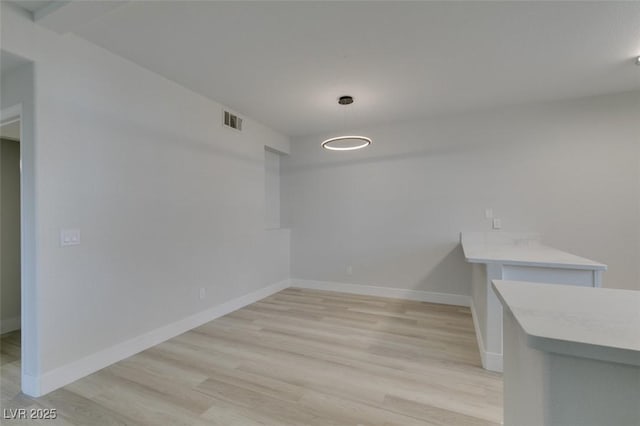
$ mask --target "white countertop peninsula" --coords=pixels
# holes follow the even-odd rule
[[[595,425],[612,424],[624,426],[640,424],[640,292],[636,291],[497,280],[492,284],[504,308],[504,365],[505,425]]]
[[[606,271],[607,265],[544,245],[540,242],[538,234],[528,233],[486,233],[478,232],[476,233],[462,233],[462,244],[466,260],[471,263],[481,263],[485,264],[492,263],[507,265],[528,266],[550,268],[581,269],[597,271]]]
[[[502,308],[491,286],[491,280],[517,280],[543,283],[564,284],[591,287],[600,287],[602,282],[602,274],[608,267],[604,264],[541,244],[539,235],[535,233],[513,233],[498,231],[490,232],[461,232],[461,242],[466,260],[473,264],[472,283],[472,301],[471,306],[483,367],[493,371],[502,371]]]

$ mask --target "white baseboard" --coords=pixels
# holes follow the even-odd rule
[[[485,352],[484,356],[485,362],[483,366],[486,370],[503,373],[503,355],[498,353],[490,352]]]
[[[35,397],[41,396],[84,377],[110,365],[215,319],[253,303],[289,287],[296,287],[402,299],[470,307],[470,296],[463,295],[352,284],[295,279],[283,281],[258,290],[165,326],[128,340],[70,363],[38,376],[22,374],[22,389],[25,394]],[[500,368],[503,360],[500,354]]]
[[[475,308],[472,300],[470,306],[476,336],[480,354],[483,368],[492,371],[499,372],[503,372],[503,354],[486,351],[479,325]]]
[[[32,396],[40,396],[44,394],[39,393],[40,386],[38,377],[24,373],[21,376],[21,384],[22,392],[27,395]]]
[[[117,362],[199,326],[278,292],[290,286],[289,279],[258,290],[162,327],[110,347],[45,373],[38,377],[23,374],[22,391],[28,395],[36,397],[41,396]]]
[[[16,317],[8,318],[0,320],[0,334],[2,334],[21,329],[21,316]]]
[[[344,283],[323,281],[295,279],[290,279],[292,288],[293,287],[341,292],[355,294],[401,299],[421,301],[442,304],[470,307],[470,297],[465,295],[454,294],[404,289]]]

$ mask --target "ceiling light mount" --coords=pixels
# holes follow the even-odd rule
[[[322,147],[328,150],[341,151],[347,151],[360,149],[369,146],[372,142],[371,138],[365,136],[355,135],[346,135],[344,136],[340,136],[327,139],[322,142]],[[351,105],[354,101],[353,97],[349,95],[343,95],[338,98],[338,104],[344,106]]]
[[[343,95],[345,96],[340,96],[338,99],[338,103],[341,105],[349,105],[353,103],[354,101],[353,97],[348,95]]]

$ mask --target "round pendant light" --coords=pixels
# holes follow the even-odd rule
[[[372,142],[371,138],[365,136],[355,135],[347,135],[343,136],[340,136],[327,139],[322,142],[322,147],[328,150],[341,151],[347,151],[361,149],[369,146]],[[344,106],[352,104],[354,101],[353,97],[348,95],[338,97],[338,104]]]
[[[351,135],[347,136],[341,136],[328,139],[322,142],[322,147],[329,150],[344,151],[361,149],[371,144],[372,140],[368,137],[355,135]]]

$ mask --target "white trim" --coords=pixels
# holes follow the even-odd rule
[[[480,355],[483,368],[486,368],[486,353],[484,349],[484,345],[479,323],[478,321],[474,303],[472,298],[471,302],[471,306],[470,306],[475,333]]]
[[[483,368],[495,372],[503,372],[503,355],[499,353],[489,352],[485,350],[485,348],[476,312],[473,301],[472,299],[470,306],[476,336],[482,364]]]
[[[39,381],[37,377],[29,374],[24,371],[21,376],[21,388],[23,393],[30,396],[37,396],[41,395],[39,391]]]
[[[23,392],[31,396],[41,396],[108,366],[183,333],[262,299],[289,287],[289,280],[284,280],[193,315],[110,347],[45,373],[38,377],[23,375]]]
[[[0,319],[0,334],[2,334],[21,329],[21,319],[20,315],[15,317],[3,319]]]
[[[470,297],[466,295],[455,294],[434,292],[419,290],[403,289],[346,283],[310,280],[292,279],[291,286],[301,288],[341,292],[355,294],[401,299],[421,301],[442,304],[470,307]]]
[[[37,328],[34,314],[30,308],[34,305],[35,297],[35,282],[27,280],[27,270],[35,270],[33,254],[27,250],[27,244],[25,235],[27,227],[30,222],[26,220],[28,209],[25,202],[25,169],[29,169],[33,165],[26,162],[24,156],[25,146],[33,147],[32,133],[25,137],[24,126],[23,104],[19,103],[0,110],[0,126],[20,120],[20,211],[20,248],[21,252],[20,279],[20,293],[21,315],[16,329],[21,329],[21,388],[26,393],[35,389],[35,381],[27,372],[29,368],[33,368],[38,356],[37,339],[35,344],[28,343],[37,335]]]
[[[484,357],[485,361],[485,365],[482,366],[486,369],[490,371],[502,373],[503,371],[503,355],[498,353],[490,352],[485,352]]]

